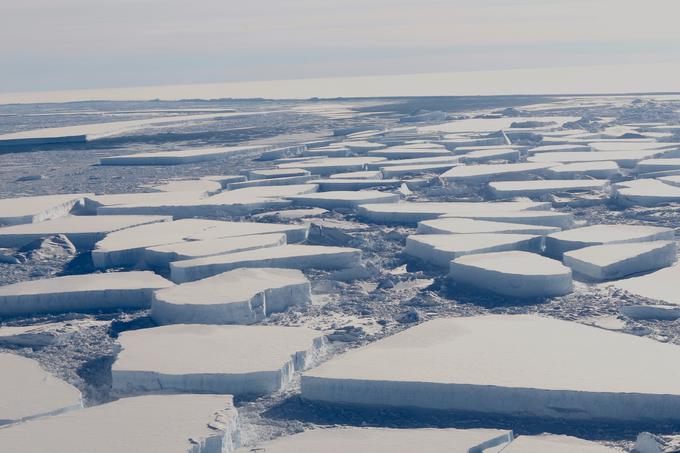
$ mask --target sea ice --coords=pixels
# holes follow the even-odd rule
[[[301,168],[309,171],[313,174],[317,174],[323,176],[340,172],[365,171],[367,165],[371,163],[381,162],[387,159],[380,157],[344,157],[342,158],[326,158],[314,159],[306,161],[281,164],[278,167],[282,169],[297,168]]]
[[[496,293],[513,297],[551,297],[564,295],[573,291],[572,273],[570,269],[558,261],[547,258],[537,254],[520,251],[506,251],[502,252],[469,255],[454,259],[450,264],[450,278],[456,282],[484,289]]]
[[[677,283],[680,278],[680,265],[675,265],[649,274],[617,281],[611,284],[613,287],[624,290],[636,296],[660,302],[663,304],[656,305],[630,304],[621,310],[627,315],[626,311],[647,312],[647,317],[651,317],[649,312],[653,310],[655,318],[662,314],[660,318],[663,319],[663,315],[670,315],[675,319],[680,316],[680,292],[677,291]]]
[[[677,420],[680,416],[680,384],[676,377],[680,371],[680,350],[674,345],[566,321],[530,315],[497,315],[489,316],[449,318],[432,320],[339,356],[302,375],[302,397],[309,400],[346,404],[444,410],[544,418],[594,420]],[[653,370],[643,374],[639,370]]]
[[[541,153],[528,157],[528,162],[541,163],[562,163],[567,164],[569,163],[607,161],[615,161],[620,167],[633,168],[639,162],[667,152],[663,150],[643,150],[639,151],[615,151],[581,152],[551,152]]]
[[[520,159],[520,153],[517,149],[498,148],[496,149],[488,149],[472,151],[465,154],[460,157],[461,161],[468,164],[489,162],[495,160],[502,160],[514,162]]]
[[[361,251],[353,248],[326,246],[304,245],[286,245],[278,247],[265,248],[174,262],[170,264],[171,278],[175,283],[181,283],[198,280],[241,267],[251,268],[256,267],[273,267],[299,269],[303,270],[312,268],[330,270],[349,268],[359,266],[361,259]]]
[[[279,177],[267,179],[256,179],[240,182],[231,183],[227,185],[227,190],[233,190],[247,188],[251,187],[272,186],[294,185],[303,184],[313,179],[312,175],[300,175],[302,176]]]
[[[0,225],[14,225],[39,222],[56,218],[61,217],[67,214],[78,204],[82,203],[85,196],[90,194],[61,194],[59,195],[51,195],[27,197],[7,198],[0,199]]]
[[[26,281],[3,286],[0,286],[0,316],[11,316],[35,314],[93,311],[122,308],[149,308],[153,290],[172,286],[171,282],[149,271],[135,271],[133,272],[115,272],[65,276],[39,280]]]
[[[677,245],[675,241],[655,241],[651,242],[598,245],[582,248],[564,253],[563,262],[575,272],[597,281],[619,279],[632,274],[654,270],[672,265],[677,260]]]
[[[502,451],[502,453],[601,453],[620,453],[620,450],[613,449],[599,444],[574,437],[559,435],[542,434],[542,435],[531,436],[523,435],[516,438],[507,446]]]
[[[81,394],[76,388],[47,372],[34,360],[8,353],[0,353],[0,401],[0,445],[3,451],[27,451],[23,448],[12,449],[3,441],[1,434],[7,429],[3,425],[80,408],[82,407]]]
[[[264,169],[252,170],[248,172],[248,180],[270,179],[300,176],[308,176],[312,173],[306,170],[297,168],[287,168],[285,169]]]
[[[609,185],[609,180],[586,179],[580,180],[561,180],[551,179],[549,180],[509,181],[490,182],[489,185],[494,195],[498,198],[507,198],[522,197],[541,196],[553,193],[560,192],[605,191]]]
[[[658,159],[650,159],[642,160],[637,163],[636,170],[637,173],[646,173],[664,171],[672,170],[676,170],[680,169],[680,158],[662,158]]]
[[[104,157],[100,159],[100,165],[121,165],[125,166],[136,165],[176,165],[190,163],[203,162],[217,159],[229,155],[260,152],[263,152],[271,148],[267,146],[234,146],[230,147],[195,148],[173,151],[161,151],[115,156]]]
[[[191,283],[186,283],[154,292],[150,315],[157,324],[250,324],[260,321],[272,313],[284,311],[291,305],[307,305],[311,303],[310,283],[300,270],[269,268],[246,268],[230,271]]]
[[[112,390],[119,394],[158,393],[210,393],[240,395],[262,395],[277,391],[288,385],[295,371],[303,370],[315,363],[324,346],[322,333],[302,327],[176,324],[160,327],[127,331],[118,336],[119,351],[112,368]]]
[[[162,192],[202,192],[208,195],[219,192],[223,189],[221,182],[202,178],[200,179],[170,180],[160,184],[150,185],[144,186],[151,189]]]
[[[302,195],[289,196],[288,199],[293,200],[295,205],[299,205],[313,207],[318,207],[327,209],[344,208],[355,208],[362,204],[381,203],[393,203],[399,201],[400,197],[399,194],[387,193],[374,190],[356,191],[345,191],[340,190]]]
[[[442,218],[430,220],[422,221],[418,223],[417,234],[463,234],[486,233],[508,233],[538,235],[545,235],[559,231],[559,227],[500,222],[489,221],[466,218]]]
[[[455,167],[439,176],[445,183],[476,184],[499,180],[505,180],[520,179],[524,178],[528,175],[539,175],[545,172],[546,169],[554,165],[543,163],[530,163],[492,164],[468,165]]]
[[[337,173],[327,176],[331,179],[366,179],[370,180],[375,179],[382,179],[383,176],[381,172],[376,170],[377,171],[365,171],[351,172]]]
[[[543,237],[535,235],[507,233],[503,234],[491,233],[473,233],[471,234],[415,234],[407,237],[404,253],[428,263],[448,268],[450,261],[464,255],[515,250],[540,251]]]
[[[316,179],[312,181],[313,184],[318,185],[320,191],[357,191],[363,189],[378,187],[394,188],[399,187],[403,182],[399,179],[384,179],[380,178],[374,179],[350,179],[330,178],[328,179]]]
[[[594,178],[609,179],[619,174],[620,169],[617,163],[612,161],[597,161],[595,162],[590,162],[566,164],[561,164],[547,169],[547,174],[550,178],[557,179],[571,179],[582,176],[586,176]]]
[[[626,206],[632,205],[649,206],[653,206],[680,201],[680,187],[675,186],[656,179],[639,179],[617,184],[614,188],[613,195],[619,204]]]
[[[582,144],[561,144],[557,145],[546,145],[529,148],[527,152],[530,155],[547,152],[587,152],[591,151],[590,146]]]

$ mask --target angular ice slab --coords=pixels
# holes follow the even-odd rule
[[[498,149],[487,149],[471,151],[461,156],[460,160],[465,163],[481,163],[496,160],[502,160],[514,162],[520,159],[520,152],[515,149],[500,148]]]
[[[485,212],[507,212],[514,211],[547,210],[551,208],[551,204],[546,202],[520,201],[522,202],[496,202],[492,203],[474,202],[411,202],[361,205],[358,210],[360,216],[368,220],[379,223],[404,224],[415,224],[419,221],[433,219],[450,214],[461,214]]]
[[[543,435],[531,436],[522,435],[516,438],[507,446],[502,449],[502,453],[602,453],[621,453],[620,450],[610,448],[599,444],[574,437],[559,435],[541,434]]]
[[[497,165],[489,164],[471,165],[455,167],[439,176],[445,183],[476,184],[499,180],[503,180],[522,179],[528,175],[544,173],[546,169],[550,168],[554,164],[538,163],[527,162],[529,163],[495,164]]]
[[[573,215],[567,212],[551,211],[509,211],[505,212],[499,211],[498,212],[481,210],[476,212],[472,210],[468,212],[463,211],[455,214],[445,214],[442,218],[452,218],[456,217],[510,223],[517,223],[531,225],[538,225],[558,227],[564,229],[569,228],[574,224]]]
[[[15,225],[39,222],[64,216],[70,212],[76,204],[83,202],[84,197],[91,194],[65,194],[61,195],[50,195],[29,197],[7,198],[0,199],[0,225]]]
[[[407,237],[404,252],[408,255],[438,266],[448,268],[450,261],[464,255],[513,250],[539,251],[542,243],[542,237],[536,235],[507,233],[503,234],[489,233],[473,233],[471,234],[415,234]]]
[[[582,248],[564,253],[563,262],[575,272],[597,281],[619,279],[632,274],[658,269],[672,265],[677,260],[677,245],[675,241],[656,241],[650,242],[599,245]]]
[[[185,219],[174,221],[140,226],[114,232],[110,234],[104,239],[98,242],[92,252],[92,257],[95,267],[104,268],[136,265],[144,256],[146,248],[183,242],[187,240],[202,240],[270,233],[286,233],[289,242],[300,242],[307,237],[308,226],[302,225],[288,225],[248,222],[229,222],[214,220],[192,219]]]
[[[0,430],[0,441],[3,451],[29,453],[71,453],[75,452],[108,453],[208,453],[229,452],[238,447],[237,413],[232,402],[232,397],[227,395],[150,395],[124,399],[63,414],[22,423]]]
[[[176,262],[170,263],[171,279],[177,283],[181,283],[198,280],[241,267],[249,268],[264,267],[291,268],[304,270],[312,268],[330,270],[349,268],[359,266],[361,259],[361,251],[353,248],[325,246],[303,245],[284,245],[286,246],[259,249]]]
[[[369,163],[373,163],[385,161],[387,159],[380,157],[346,157],[342,158],[326,158],[314,159],[306,161],[281,164],[277,166],[282,169],[299,168],[310,171],[312,174],[327,175],[340,172],[363,171]]]
[[[587,152],[591,151],[590,146],[581,144],[561,144],[557,145],[547,145],[530,148],[527,151],[529,155],[548,152]]]
[[[514,297],[551,297],[564,295],[573,291],[572,273],[570,269],[558,261],[547,258],[537,254],[520,251],[506,251],[508,252],[488,253],[463,256],[450,262],[450,278],[456,282],[484,289],[499,294]]]
[[[153,290],[173,286],[171,282],[149,271],[136,271],[134,272],[119,272],[76,275],[21,282],[0,287],[0,316],[12,316],[34,314],[76,312],[86,312],[122,308],[149,308]]]
[[[669,310],[677,310],[680,305],[680,293],[677,286],[680,279],[680,265],[676,265],[671,267],[659,270],[650,274],[618,281],[612,283],[612,286],[624,290],[641,297],[665,303],[670,305]]]
[[[422,158],[448,156],[454,155],[444,147],[430,144],[427,148],[410,148],[406,146],[398,146],[379,150],[369,151],[367,154],[372,157],[381,157],[393,160],[394,159],[403,159]]]
[[[158,393],[211,393],[241,395],[260,395],[274,392],[286,386],[290,381],[295,371],[303,370],[313,364],[324,345],[322,333],[303,327],[258,326],[177,324],[167,326],[123,332],[118,338],[119,352],[112,368],[112,390],[119,394]]]
[[[398,166],[418,166],[422,165],[426,166],[431,165],[449,165],[449,168],[459,164],[459,160],[457,156],[450,155],[452,156],[407,159],[391,160],[385,160],[367,164],[368,170],[376,170],[387,167]]]
[[[339,356],[302,375],[302,397],[306,399],[346,404],[444,410],[564,419],[680,420],[680,349],[675,345],[571,322],[529,315],[500,315],[441,319],[430,321]]]
[[[509,443],[513,438],[512,431],[485,429],[410,429],[364,428],[339,428],[315,429],[257,444],[255,449],[247,448],[240,449],[235,453],[246,453],[256,451],[265,451],[269,453],[310,453],[314,452],[335,453],[411,453],[416,452],[439,453],[461,453],[480,452]]]
[[[323,208],[327,209],[344,208],[355,208],[362,204],[381,203],[393,203],[399,201],[400,197],[399,194],[387,193],[374,190],[356,191],[345,191],[340,190],[304,195],[298,195],[287,197],[297,205]]]
[[[143,258],[145,263],[155,268],[165,268],[169,266],[170,262],[243,251],[271,247],[286,245],[286,235],[282,233],[273,233],[271,234],[255,234],[247,236],[241,236],[211,239],[196,241],[187,241],[145,248]]]
[[[639,179],[637,180],[627,181],[616,186],[614,191],[615,197],[618,203],[625,206],[635,205],[644,206],[653,206],[680,201],[680,187],[666,183],[656,179]]]
[[[217,159],[229,155],[256,152],[263,152],[271,147],[266,146],[234,146],[230,147],[197,148],[173,151],[163,151],[104,157],[100,159],[100,165],[176,165],[190,163],[203,162]]]
[[[505,198],[539,196],[560,192],[605,191],[609,185],[609,180],[586,179],[580,180],[558,180],[552,179],[550,180],[510,181],[490,182],[489,186],[494,195],[498,198]]]
[[[202,179],[169,180],[159,184],[155,184],[144,186],[151,189],[162,192],[202,192],[207,195],[219,192],[222,188],[221,182],[213,180],[200,178]]]
[[[119,206],[130,206],[145,205],[150,206],[161,205],[169,203],[191,203],[205,198],[209,195],[203,191],[183,191],[181,192],[161,192],[139,193],[118,194],[98,195],[86,196],[84,200],[84,209],[87,214],[96,214],[105,215],[108,208],[115,208]]]
[[[361,140],[354,140],[342,142],[342,145],[347,148],[351,151],[355,153],[364,153],[368,151],[383,149],[387,146],[385,144],[372,142]]]
[[[602,224],[582,227],[555,233],[546,236],[545,245],[545,253],[550,256],[561,258],[565,252],[595,245],[672,240],[674,239],[674,231],[668,228],[640,225],[613,224],[607,225]]]
[[[90,249],[94,247],[95,243],[103,239],[109,233],[131,227],[168,221],[173,219],[167,216],[68,216],[42,222],[4,227],[0,229],[0,247],[19,248],[39,238],[60,234],[65,235],[78,249]]]
[[[547,170],[547,174],[550,178],[557,179],[572,179],[581,176],[588,176],[594,178],[608,179],[617,175],[620,171],[618,164],[613,161],[599,161],[595,162],[590,162],[566,164],[562,164],[552,167]]]
[[[570,152],[551,152],[541,153],[528,157],[528,162],[541,163],[572,163],[582,162],[615,161],[620,167],[631,168],[635,167],[638,162],[668,152],[659,150],[642,150],[640,151],[616,151]]]
[[[458,165],[457,163],[433,163],[431,164],[422,164],[400,165],[381,167],[380,168],[385,177],[390,178],[400,177],[412,175],[431,174],[441,174]]]
[[[82,407],[81,394],[76,388],[45,371],[36,361],[10,353],[0,353],[0,417],[0,426],[33,418],[48,415],[52,415]],[[0,438],[0,446],[3,451],[27,451],[22,448],[12,449]],[[5,432],[4,428],[0,432]]]
[[[382,179],[383,176],[381,172],[376,170],[377,171],[367,171],[349,172],[337,173],[327,176],[331,179],[366,179],[370,180],[377,179]]]
[[[638,162],[636,169],[636,173],[646,173],[664,171],[672,170],[676,170],[680,169],[680,158],[662,158],[660,159],[648,159]]]
[[[251,180],[269,179],[290,177],[301,176],[308,176],[312,173],[306,170],[297,168],[288,168],[286,169],[267,169],[253,170],[248,172],[248,179]]]
[[[487,233],[506,233],[540,235],[545,235],[560,231],[560,227],[522,224],[516,223],[498,222],[472,219],[468,218],[442,218],[418,222],[417,234],[464,234]]]
[[[150,316],[158,324],[251,324],[262,320],[271,313],[284,311],[290,306],[311,304],[310,283],[300,270],[268,268],[237,269],[194,282],[187,283],[156,291],[153,296]]]
[[[380,187],[385,187],[390,188],[399,187],[403,182],[399,179],[384,179],[380,178],[372,179],[351,179],[329,178],[327,179],[316,179],[310,182],[318,186],[320,191],[356,191],[369,188]]]

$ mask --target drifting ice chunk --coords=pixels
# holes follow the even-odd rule
[[[5,451],[28,453],[69,453],[83,451],[102,453],[147,453],[152,452],[175,453],[209,453],[233,451],[238,445],[237,413],[230,395],[151,395],[124,399],[64,414],[19,424],[0,430],[0,443]]]
[[[302,397],[311,400],[350,404],[445,410],[565,419],[676,420],[680,419],[680,350],[674,345],[565,321],[526,315],[500,315],[475,317],[439,319],[424,323],[335,358],[304,374],[302,378]],[[639,370],[655,370],[643,374]]]
[[[312,181],[312,183],[318,185],[320,191],[357,191],[362,189],[378,187],[398,187],[403,183],[400,179],[350,179],[330,178],[328,179],[317,179]]]
[[[206,194],[210,194],[218,192],[223,188],[219,181],[204,179],[195,179],[193,180],[172,180],[161,184],[145,186],[151,189],[162,192],[202,192]]]
[[[560,227],[555,227],[514,223],[498,222],[479,220],[467,218],[443,218],[418,222],[417,234],[463,234],[486,233],[509,233],[539,235],[544,235],[560,231]]]
[[[284,311],[291,305],[307,305],[311,302],[310,283],[299,270],[267,268],[251,269],[245,268],[227,272],[195,282],[156,291],[153,297],[150,316],[157,324],[251,324],[260,320],[272,313]]]
[[[350,150],[343,146],[331,145],[324,147],[317,147],[310,149],[308,149],[303,152],[303,156],[310,157],[345,157],[350,154]]]
[[[372,190],[364,191],[333,191],[318,193],[307,195],[299,195],[287,197],[293,201],[295,205],[299,205],[329,209],[342,208],[355,208],[362,204],[373,203],[393,203],[399,201],[400,197],[398,194],[388,193]]]
[[[680,201],[680,187],[669,184],[656,179],[637,179],[639,180],[628,181],[619,184],[615,191],[615,195],[618,202],[623,205],[657,206],[656,205]]]
[[[308,452],[345,453],[349,452],[378,453],[414,452],[419,451],[430,453],[460,453],[481,452],[493,447],[501,446],[511,441],[513,436],[511,431],[484,429],[398,429],[376,428],[333,428],[331,429],[316,429],[258,444],[255,449],[247,448],[237,451],[237,453],[245,453],[255,451],[265,451],[269,453],[297,453]]]
[[[503,252],[470,255],[455,259],[450,264],[450,278],[459,283],[474,286],[507,296],[518,297],[549,297],[560,296],[573,292],[572,271],[557,261],[536,254],[519,251]]]
[[[174,165],[209,161],[218,159],[227,155],[266,151],[270,147],[264,146],[234,146],[231,147],[200,148],[172,151],[151,152],[117,156],[104,157],[100,159],[100,165]]]
[[[520,157],[520,152],[515,149],[499,148],[501,149],[488,149],[472,151],[467,153],[460,157],[460,160],[465,163],[481,163],[496,160],[518,161]]]
[[[149,266],[167,268],[170,262],[243,251],[262,248],[281,246],[286,244],[286,235],[281,233],[242,236],[193,241],[189,241],[146,248],[144,252],[144,260]]]
[[[246,177],[243,175],[208,175],[210,176],[205,176],[200,179],[206,180],[213,181],[217,182],[221,184],[222,188],[226,188],[228,184],[238,182],[242,182],[246,180]]]
[[[380,167],[383,174],[388,178],[408,176],[409,175],[418,175],[431,173],[432,174],[441,174],[458,165],[457,163],[445,163],[443,164],[429,164],[407,165],[403,165],[384,167]]]
[[[548,145],[531,148],[527,151],[529,155],[547,152],[587,152],[591,151],[591,147],[587,145],[577,144],[561,144],[559,145]]]
[[[569,179],[581,176],[588,176],[594,178],[598,178],[607,179],[619,174],[620,169],[616,162],[610,161],[599,161],[595,162],[591,162],[567,164],[563,164],[552,167],[547,170],[548,176],[555,179]]]
[[[153,290],[172,286],[171,282],[149,271],[139,271],[66,276],[40,280],[26,281],[0,287],[0,316],[12,316],[32,314],[57,313],[76,311],[93,311],[120,308],[149,308]]]
[[[615,151],[581,152],[549,152],[537,154],[530,156],[527,161],[537,163],[568,163],[585,162],[612,161],[616,162],[619,166],[629,168],[635,167],[638,162],[667,152],[659,150],[644,150],[640,151]]]
[[[554,165],[542,163],[530,163],[499,164],[495,165],[488,164],[463,166],[455,167],[441,175],[440,178],[446,183],[478,184],[496,180],[521,179],[531,174],[539,174]]]
[[[666,158],[664,159],[649,159],[638,162],[636,169],[636,173],[646,173],[664,171],[672,170],[676,170],[680,169],[680,158]]]
[[[312,174],[327,175],[340,172],[361,171],[366,169],[367,164],[372,163],[380,162],[385,160],[385,158],[379,157],[347,157],[345,158],[337,158],[313,159],[308,161],[280,164],[279,168],[285,169],[294,168],[301,168],[310,171]]]
[[[213,220],[193,219],[186,219],[176,221],[149,225],[145,225],[111,233],[104,239],[97,243],[92,255],[93,262],[96,267],[101,268],[136,265],[143,257],[146,248],[163,245],[181,243],[187,240],[203,240],[271,233],[286,233],[288,242],[300,242],[306,239],[309,226],[303,225],[288,225],[248,222],[229,222]]]
[[[82,408],[81,395],[76,388],[46,372],[36,361],[13,354],[5,353],[0,353],[0,402],[0,427],[5,424],[12,423],[46,415],[51,415],[70,410]],[[27,451],[23,448],[11,449],[0,437],[0,444],[4,451]],[[5,432],[4,428],[0,432]]]
[[[360,171],[358,172],[352,172],[338,173],[330,175],[329,176],[330,179],[382,179],[383,175],[380,171]]]
[[[520,436],[515,439],[506,447],[502,451],[502,453],[601,453],[620,453],[620,451],[599,444],[574,437],[543,434],[536,436]]]
[[[358,211],[360,216],[374,222],[387,223],[398,223],[415,224],[420,221],[434,219],[444,215],[456,214],[462,216],[469,213],[492,212],[506,213],[512,211],[545,210],[550,209],[551,203],[545,202],[521,201],[523,202],[496,202],[492,203],[472,202],[413,202],[378,204],[369,204],[361,205]]]
[[[612,140],[589,143],[589,146],[595,151],[625,151],[648,150],[674,150],[679,149],[680,144],[676,143],[661,143],[646,139],[645,141],[637,140],[624,139],[622,140]]]
[[[248,172],[248,179],[250,180],[269,179],[291,177],[300,176],[308,176],[311,174],[309,171],[297,168],[288,168],[286,169],[269,169],[253,170]]]
[[[561,258],[565,252],[595,245],[671,240],[675,239],[673,229],[659,227],[635,225],[614,224],[616,225],[595,225],[554,233],[546,236],[545,247],[545,253],[550,256]]]
[[[609,180],[603,180],[585,179],[583,180],[544,180],[492,182],[488,185],[497,198],[507,198],[529,196],[540,196],[558,192],[602,191],[604,191],[609,185]]]
[[[563,263],[578,273],[599,281],[617,279],[633,274],[663,268],[671,265],[676,261],[677,247],[675,241],[657,241],[651,242],[597,245],[574,250],[564,253]]]
[[[37,223],[18,225],[0,228],[0,247],[19,248],[35,240],[48,236],[63,234],[79,249],[91,249],[97,241],[101,240],[109,233],[131,227],[173,220],[167,216],[67,216],[59,218]]]
[[[535,225],[552,226],[564,229],[569,228],[573,225],[573,217],[572,213],[552,211],[519,211],[497,212],[481,210],[477,212],[473,210],[467,212],[463,211],[455,214],[445,214],[442,218],[451,218],[456,217],[510,223],[517,223],[531,225]]]
[[[457,156],[446,156],[444,157],[418,158],[393,160],[385,160],[367,164],[367,168],[370,170],[376,170],[387,167],[398,166],[409,166],[422,165],[426,166],[433,165],[443,165],[450,164],[451,167],[460,163]]]
[[[348,141],[342,142],[342,145],[347,148],[351,151],[355,153],[364,153],[368,151],[383,149],[387,146],[385,144],[366,141],[357,140],[355,141]]]
[[[542,237],[536,235],[518,234],[472,233],[474,234],[415,234],[407,237],[404,252],[408,255],[441,267],[448,267],[451,260],[464,255],[513,250],[541,251]]]
[[[51,195],[30,197],[8,198],[0,199],[0,225],[15,225],[39,222],[64,216],[71,211],[75,205],[82,202],[84,197],[90,194],[66,194],[62,195]]]
[[[259,326],[226,326],[178,324],[160,327],[122,332],[119,338],[120,351],[112,367],[112,389],[119,394],[174,392],[185,393],[211,393],[241,395],[260,395],[278,391],[289,383],[294,372],[309,367],[314,363],[324,344],[323,336],[318,332],[302,327]]]
[[[389,159],[403,159],[422,158],[448,156],[454,155],[444,147],[436,145],[428,144],[428,148],[411,148],[403,146],[383,149],[368,152],[368,156],[377,157],[381,157]]]
[[[68,339],[74,334],[87,329],[105,326],[109,326],[109,322],[105,321],[95,321],[85,319],[78,320],[41,324],[35,324],[23,326],[0,327],[0,345],[9,345],[33,348],[46,346],[61,342]]]
[[[233,190],[251,187],[272,186],[294,185],[306,183],[312,179],[312,175],[303,175],[299,176],[284,177],[265,179],[255,179],[247,181],[231,183],[227,185],[227,190]]]
[[[161,192],[141,193],[119,194],[89,196],[85,197],[84,204],[85,211],[89,214],[104,214],[106,208],[128,205],[160,205],[164,203],[190,203],[207,197],[206,193],[202,191],[191,191],[187,192]]]
[[[361,256],[361,251],[355,248],[323,246],[301,245],[286,245],[284,246],[253,250],[182,261],[178,261],[170,264],[171,278],[174,282],[181,283],[198,280],[241,267],[273,267],[298,269],[302,270],[312,268],[331,270],[355,267],[360,264]]]
[[[650,274],[618,281],[611,285],[617,288],[624,290],[638,296],[667,304],[669,305],[632,305],[622,308],[622,312],[627,315],[634,311],[640,313],[646,312],[645,316],[635,316],[635,318],[653,318],[662,319],[666,316],[670,315],[671,319],[677,319],[680,315],[680,293],[677,289],[677,283],[680,278],[680,265],[659,270]]]

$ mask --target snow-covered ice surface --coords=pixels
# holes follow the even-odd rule
[[[114,391],[121,394],[154,393],[209,393],[243,395],[259,395],[274,392],[288,385],[295,372],[312,366],[323,351],[325,341],[319,332],[302,327],[254,326],[214,326],[191,324],[178,324],[166,326],[124,332],[118,339],[120,350],[112,367],[112,386]]]
[[[238,416],[230,396],[222,395],[150,395],[122,399],[106,404],[19,424],[0,430],[0,443],[6,451],[33,453],[70,453],[80,451],[104,453],[144,453],[155,451],[166,453],[217,453],[233,451],[238,445]]]
[[[585,453],[614,453],[620,450],[618,450],[606,447],[599,444],[568,436],[544,435],[539,435],[535,436],[520,436],[516,438],[504,448],[500,451],[507,453],[570,453],[574,452]]]
[[[13,225],[31,223],[57,218],[65,215],[71,211],[77,203],[81,203],[86,194],[66,194],[62,195],[47,195],[31,197],[0,198],[0,225]]]
[[[676,294],[677,268],[673,267],[597,285],[576,274],[572,294],[531,300],[505,296],[459,284],[448,277],[449,266],[428,266],[404,253],[407,236],[415,234],[418,221],[430,222],[442,231],[416,231],[425,234],[532,234],[543,237],[560,229],[597,225],[677,228],[680,217],[677,171],[680,95],[610,96],[412,98],[290,101],[240,100],[132,101],[0,106],[0,134],[53,135],[54,128],[102,125],[102,131],[117,121],[116,134],[68,144],[68,137],[1,148],[0,185],[2,212],[26,222],[42,222],[51,217],[78,216],[98,225],[97,212],[121,217],[142,212],[195,218],[170,222],[174,227],[143,225],[107,234],[93,253],[75,247],[47,223],[34,225],[46,234],[25,245],[0,249],[0,285],[92,273],[100,266],[126,272],[149,268],[145,251],[157,247],[223,250],[227,243],[258,241],[248,236],[286,234],[286,244],[351,248],[348,260],[319,256],[313,267],[297,264],[301,257],[285,257],[279,264],[300,268],[311,285],[311,304],[294,305],[256,321],[258,326],[301,326],[328,334],[331,357],[433,319],[488,314],[538,314],[630,338],[675,347],[680,343],[680,310]],[[545,432],[571,435],[630,451],[640,430],[666,436],[680,433],[678,422],[642,417],[623,423],[533,417],[529,415],[445,413],[388,407],[363,409],[301,400],[297,372],[286,389],[255,399],[237,399],[242,421],[241,435],[249,447],[273,438],[327,425],[343,425],[406,428],[494,428],[514,431],[520,438]],[[121,333],[155,326],[147,308],[122,308],[91,312],[0,317],[0,350],[36,360],[46,371],[78,387],[88,407],[110,402],[115,340]],[[400,198],[399,202],[327,208],[295,208],[288,198],[297,190],[315,192],[317,184],[285,178],[309,178],[327,179],[399,179],[404,185],[370,187]],[[607,179],[613,192],[556,192],[497,202],[487,183],[509,179],[524,181]],[[190,156],[205,149],[248,147],[249,151],[211,155],[212,160],[171,165],[99,165],[102,159],[125,155]],[[371,157],[367,153],[383,149],[440,150],[451,152],[441,157],[394,159]],[[82,194],[84,205],[37,204],[3,200],[58,194]],[[667,360],[640,367],[638,355],[620,359],[638,368],[622,375],[628,382],[659,375]],[[445,183],[439,176],[453,168],[464,174],[478,167],[489,170],[481,184],[475,178]],[[506,174],[501,170],[539,158],[540,170]],[[321,148],[320,153],[342,152],[344,157],[303,156]],[[170,278],[167,265],[153,271]],[[647,267],[635,254],[635,269]],[[419,118],[417,127],[400,121]],[[355,183],[342,189],[357,190]]]

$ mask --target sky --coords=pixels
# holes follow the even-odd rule
[[[650,63],[680,63],[680,0],[667,0],[299,0],[0,0],[0,92],[84,89],[294,79],[549,68]]]

